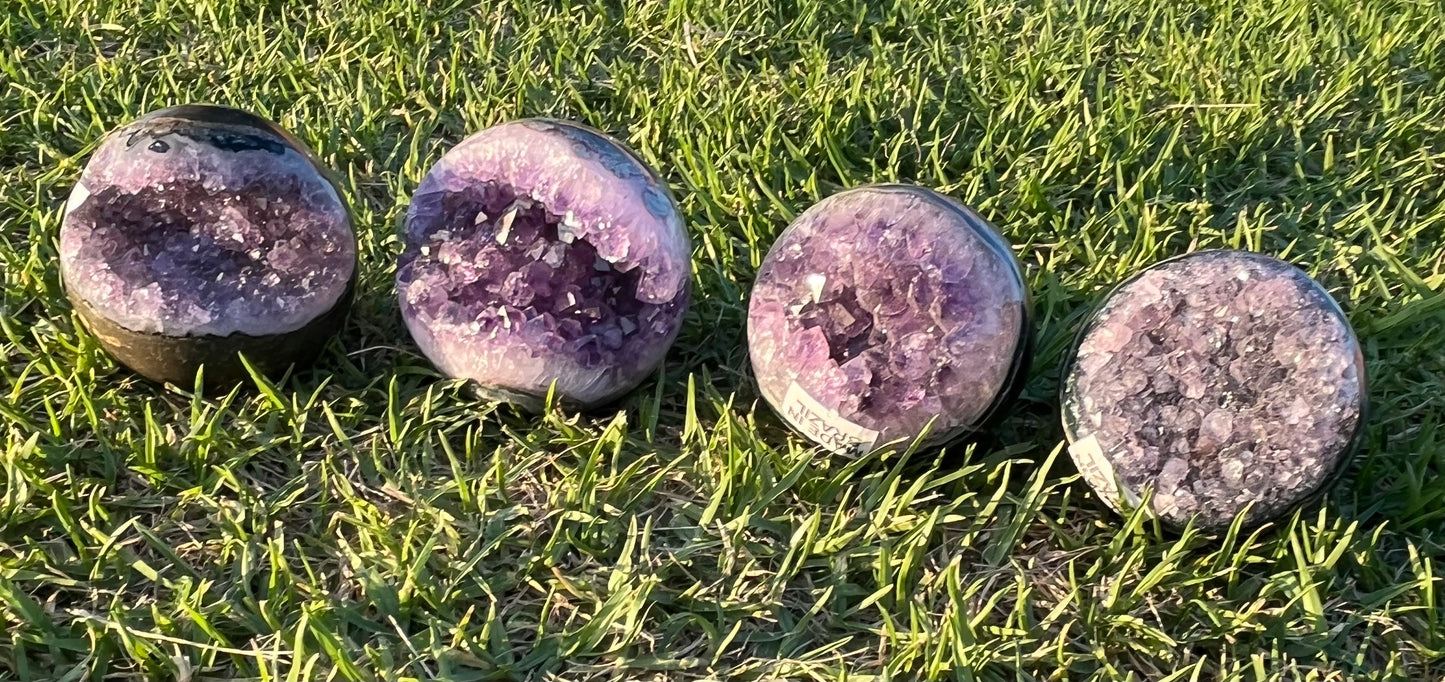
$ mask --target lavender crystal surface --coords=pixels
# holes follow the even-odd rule
[[[941,443],[975,428],[1000,405],[1027,360],[1028,320],[1026,284],[1006,242],[981,218],[951,199],[919,187],[880,185],[846,191],[823,200],[801,215],[777,240],[761,266],[750,300],[748,336],[753,369],[763,396],[793,427],[833,451],[855,452],[900,439],[914,439],[928,427],[928,443]]]
[[[1365,398],[1363,361],[1359,345],[1346,319],[1324,289],[1294,266],[1265,256],[1233,251],[1197,253],[1154,266],[1112,292],[1084,331],[1065,383],[1064,418],[1074,460],[1087,482],[1112,506],[1121,498],[1136,506],[1152,487],[1151,510],[1166,522],[1180,526],[1192,519],[1205,528],[1224,527],[1247,509],[1245,524],[1252,525],[1280,516],[1321,489],[1343,465],[1360,424]]]
[[[488,393],[533,406],[555,381],[559,397],[584,407],[604,403],[632,389],[659,366],[680,328],[690,286],[690,245],[672,195],[640,161],[618,143],[598,132],[566,122],[533,119],[502,124],[475,134],[448,152],[419,184],[409,210],[397,280],[402,316],[423,353],[446,375],[474,380]]]
[[[100,144],[70,196],[60,236],[61,268],[68,293],[100,316],[129,331],[173,337],[282,334],[295,331],[339,304],[354,274],[357,251],[348,211],[335,189],[300,145],[270,124],[235,110],[198,106],[159,111],[118,129]]]

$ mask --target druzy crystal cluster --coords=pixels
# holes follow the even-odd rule
[[[1342,466],[1360,423],[1365,398],[1363,360],[1354,334],[1336,304],[1316,282],[1289,264],[1265,256],[1231,251],[1202,252],[1152,267],[1112,292],[1083,332],[1065,387],[1065,421],[1078,469],[1107,502],[1138,504],[1147,490],[1152,488],[1151,510],[1164,520],[1178,526],[1193,518],[1203,527],[1223,527],[1248,508],[1247,525],[1275,518],[1321,489]]]
[[[415,192],[405,228],[406,248],[396,277],[403,317],[420,348],[446,375],[471,379],[492,396],[534,407],[555,382],[560,398],[586,407],[606,402],[635,387],[659,365],[680,328],[690,285],[690,246],[671,194],[640,161],[613,139],[575,124],[544,120],[524,120],[492,127],[463,141],[436,164]]]
[[[779,237],[761,266],[751,297],[748,334],[753,369],[763,395],[788,422],[815,441],[835,451],[855,452],[900,439],[913,439],[928,429],[930,443],[940,443],[979,426],[1006,398],[1027,361],[1029,325],[1026,285],[1009,247],[993,228],[965,207],[941,195],[919,187],[883,185],[850,190],[825,199],[807,210]]]
[[[243,344],[246,339],[270,340],[301,331],[346,304],[356,267],[356,247],[348,211],[333,185],[301,145],[269,122],[238,110],[209,106],[185,106],[155,112],[115,131],[100,144],[71,194],[60,235],[61,267],[67,291],[83,318],[120,360],[153,377],[184,382],[197,364],[236,365],[235,352],[249,350],[257,362],[297,359],[276,356],[265,344]],[[199,339],[219,354],[215,359],[184,352],[171,339]],[[334,328],[306,333],[324,340]]]

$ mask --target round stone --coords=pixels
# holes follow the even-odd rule
[[[1149,511],[1176,528],[1192,520],[1205,529],[1227,528],[1241,512],[1248,527],[1278,518],[1322,490],[1343,467],[1358,437],[1366,399],[1364,362],[1358,342],[1340,307],[1318,283],[1290,264],[1262,255],[1237,251],[1207,251],[1162,262],[1125,281],[1106,298],[1083,329],[1063,386],[1063,417],[1071,455],[1083,477],[1110,507],[1137,507],[1150,490]]]
[[[356,275],[356,244],[349,212],[338,191],[303,145],[271,122],[240,110],[210,105],[188,105],[155,111],[114,131],[101,142],[70,195],[60,233],[60,265],[67,295],[86,326],[115,358],[148,378],[190,386],[200,366],[212,387],[230,386],[246,377],[242,355],[260,372],[273,375],[312,360],[338,329],[348,309]]]
[[[928,434],[924,445],[941,444],[980,428],[1015,395],[1029,361],[1030,315],[1026,282],[1007,242],[990,225],[962,204],[926,188],[898,185],[873,185],[842,192],[811,206],[780,235],[762,263],[750,298],[748,336],[752,368],[763,396],[791,427],[834,452],[855,453]]]
[[[553,385],[561,401],[582,408],[604,404],[632,390],[661,364],[681,325],[691,282],[691,246],[671,192],[641,160],[619,142],[586,126],[554,120],[528,119],[497,125],[467,138],[441,158],[416,189],[405,224],[405,247],[396,276],[402,317],[422,352],[447,376],[473,380],[484,395],[536,410]]]

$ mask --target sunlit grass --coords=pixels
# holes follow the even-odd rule
[[[85,679],[625,677],[629,678],[1248,679],[1440,678],[1445,639],[1438,575],[1443,571],[1445,355],[1445,7],[1435,2],[1334,3],[1303,0],[1060,2],[761,0],[482,3],[357,0],[313,8],[285,2],[0,0],[0,613],[0,677]],[[1146,519],[1113,517],[1085,488],[1062,450],[1056,398],[1059,363],[1087,306],[1119,278],[1173,254],[1221,245],[1257,249],[1301,264],[1344,303],[1365,344],[1373,405],[1363,455],[1325,503],[1249,535],[1167,534]],[[412,187],[448,147],[480,127],[527,114],[576,118],[620,137],[663,173],[679,197],[695,240],[696,302],[663,373],[621,404],[599,414],[524,416],[439,379],[404,333],[391,291],[398,225]],[[360,227],[363,274],[353,319],[312,372],[211,398],[145,383],[114,364],[79,327],[60,289],[55,255],[60,209],[89,153],[106,131],[148,110],[195,100],[240,106],[278,120],[337,172]],[[748,373],[742,325],[749,282],[768,245],[792,217],[818,198],[870,180],[920,182],[972,204],[1011,239],[1033,285],[1040,334],[1034,372],[1014,413],[970,449],[878,454],[850,464],[813,451],[760,405]]]

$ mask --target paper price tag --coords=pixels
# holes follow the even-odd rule
[[[801,432],[833,452],[853,456],[859,456],[871,450],[876,443],[879,433],[844,419],[835,412],[822,405],[797,384],[793,382],[786,393],[782,407],[783,416]]]
[[[1071,444],[1068,449],[1077,467],[1087,482],[1094,486],[1101,499],[1110,507],[1119,510],[1119,501],[1121,494],[1121,487],[1112,466],[1105,456],[1095,436],[1088,436]],[[1126,503],[1131,507],[1138,506],[1140,498],[1130,490],[1123,488],[1122,493]]]
[[[69,195],[65,209],[65,213],[69,213],[73,211],[77,208],[89,197],[90,193],[87,187],[78,182]]]

